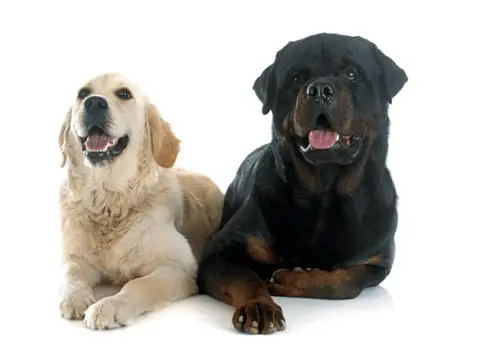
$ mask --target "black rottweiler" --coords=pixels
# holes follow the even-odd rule
[[[238,330],[248,333],[270,333],[284,329],[285,321],[281,308],[272,300],[271,295],[328,299],[347,299],[357,297],[363,289],[380,284],[390,273],[394,258],[394,236],[397,226],[397,192],[386,164],[389,130],[388,106],[408,80],[406,72],[365,38],[323,33],[289,43],[277,53],[275,60],[256,80],[253,88],[263,105],[262,114],[273,113],[272,140],[249,154],[240,167],[226,194],[221,228],[208,247],[199,268],[198,283],[201,291],[235,307],[233,324]]]

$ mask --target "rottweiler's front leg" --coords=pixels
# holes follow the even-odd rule
[[[202,292],[205,292],[217,299],[236,308],[232,321],[234,327],[241,332],[252,334],[261,334],[271,333],[285,329],[285,320],[280,306],[275,303],[271,297],[267,286],[261,278],[254,272],[247,267],[230,262],[221,258],[213,257],[204,262],[201,268],[200,285]]]
[[[240,212],[219,232],[215,235],[207,247],[205,255],[201,261],[198,272],[198,284],[201,293],[205,293],[236,308],[232,321],[234,327],[241,332],[252,334],[264,334],[285,330],[285,320],[280,306],[274,302],[266,284],[260,276],[261,272],[266,272],[265,267],[273,267],[277,262],[277,256],[270,246],[268,233],[261,215],[258,215],[257,207],[249,206],[245,212]],[[270,276],[272,269],[265,276]]]
[[[382,266],[372,264],[372,262],[377,261],[379,257],[373,257],[366,263],[346,268],[337,269],[332,271],[326,271],[318,269],[305,269],[297,268],[293,270],[282,269],[275,271],[268,283],[269,289],[272,295],[279,296],[297,297],[327,299],[349,299],[357,297],[365,288],[372,286],[382,281],[384,277],[388,274],[388,269]]]

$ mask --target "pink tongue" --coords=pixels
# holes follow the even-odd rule
[[[337,133],[333,132],[329,130],[314,130],[309,133],[309,142],[314,149],[327,149],[333,146],[336,142],[338,137]]]
[[[90,150],[101,150],[105,149],[108,144],[109,141],[109,137],[102,135],[96,133],[96,134],[89,135],[85,143],[86,148]]]

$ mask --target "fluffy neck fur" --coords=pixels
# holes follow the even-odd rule
[[[150,153],[148,149],[150,144],[146,139],[137,151],[133,148],[127,148],[123,154],[124,158],[119,158],[107,166],[94,168],[86,165],[81,153],[75,156],[69,156],[67,175],[67,184],[69,188],[70,200],[74,202],[82,201],[86,205],[79,206],[89,210],[88,216],[90,220],[112,227],[124,219],[142,203],[146,202],[152,188],[158,181],[159,169],[152,157],[142,153]]]

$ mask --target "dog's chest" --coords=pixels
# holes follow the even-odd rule
[[[289,266],[297,266],[304,265],[330,269],[352,257],[352,244],[354,227],[345,219],[341,206],[327,198],[320,200],[294,202],[283,211],[281,220],[278,220],[278,225],[273,225],[272,232],[276,235],[275,240],[281,261]]]
[[[101,271],[105,279],[116,284],[120,284],[137,277],[140,269],[146,262],[140,258],[144,257],[143,249],[140,244],[140,240],[129,235],[121,238],[110,245],[106,245],[102,250],[98,251],[95,259],[97,268]]]
[[[144,224],[146,220],[137,217],[137,213],[132,213],[121,220],[113,218],[99,216],[92,216],[88,215],[82,216],[82,220],[71,220],[67,222],[64,232],[68,233],[64,241],[66,254],[81,257],[96,269],[101,272],[105,279],[116,284],[125,282],[137,276],[140,269],[146,262],[149,257],[147,253],[155,251],[145,239],[148,229]]]
[[[141,233],[137,233],[121,226],[116,227],[92,232],[93,240],[93,244],[91,247],[91,255],[90,259],[97,269],[102,272],[106,279],[114,283],[120,283],[125,282],[135,277],[138,270],[143,263],[141,259],[143,256],[141,243],[143,242]]]

